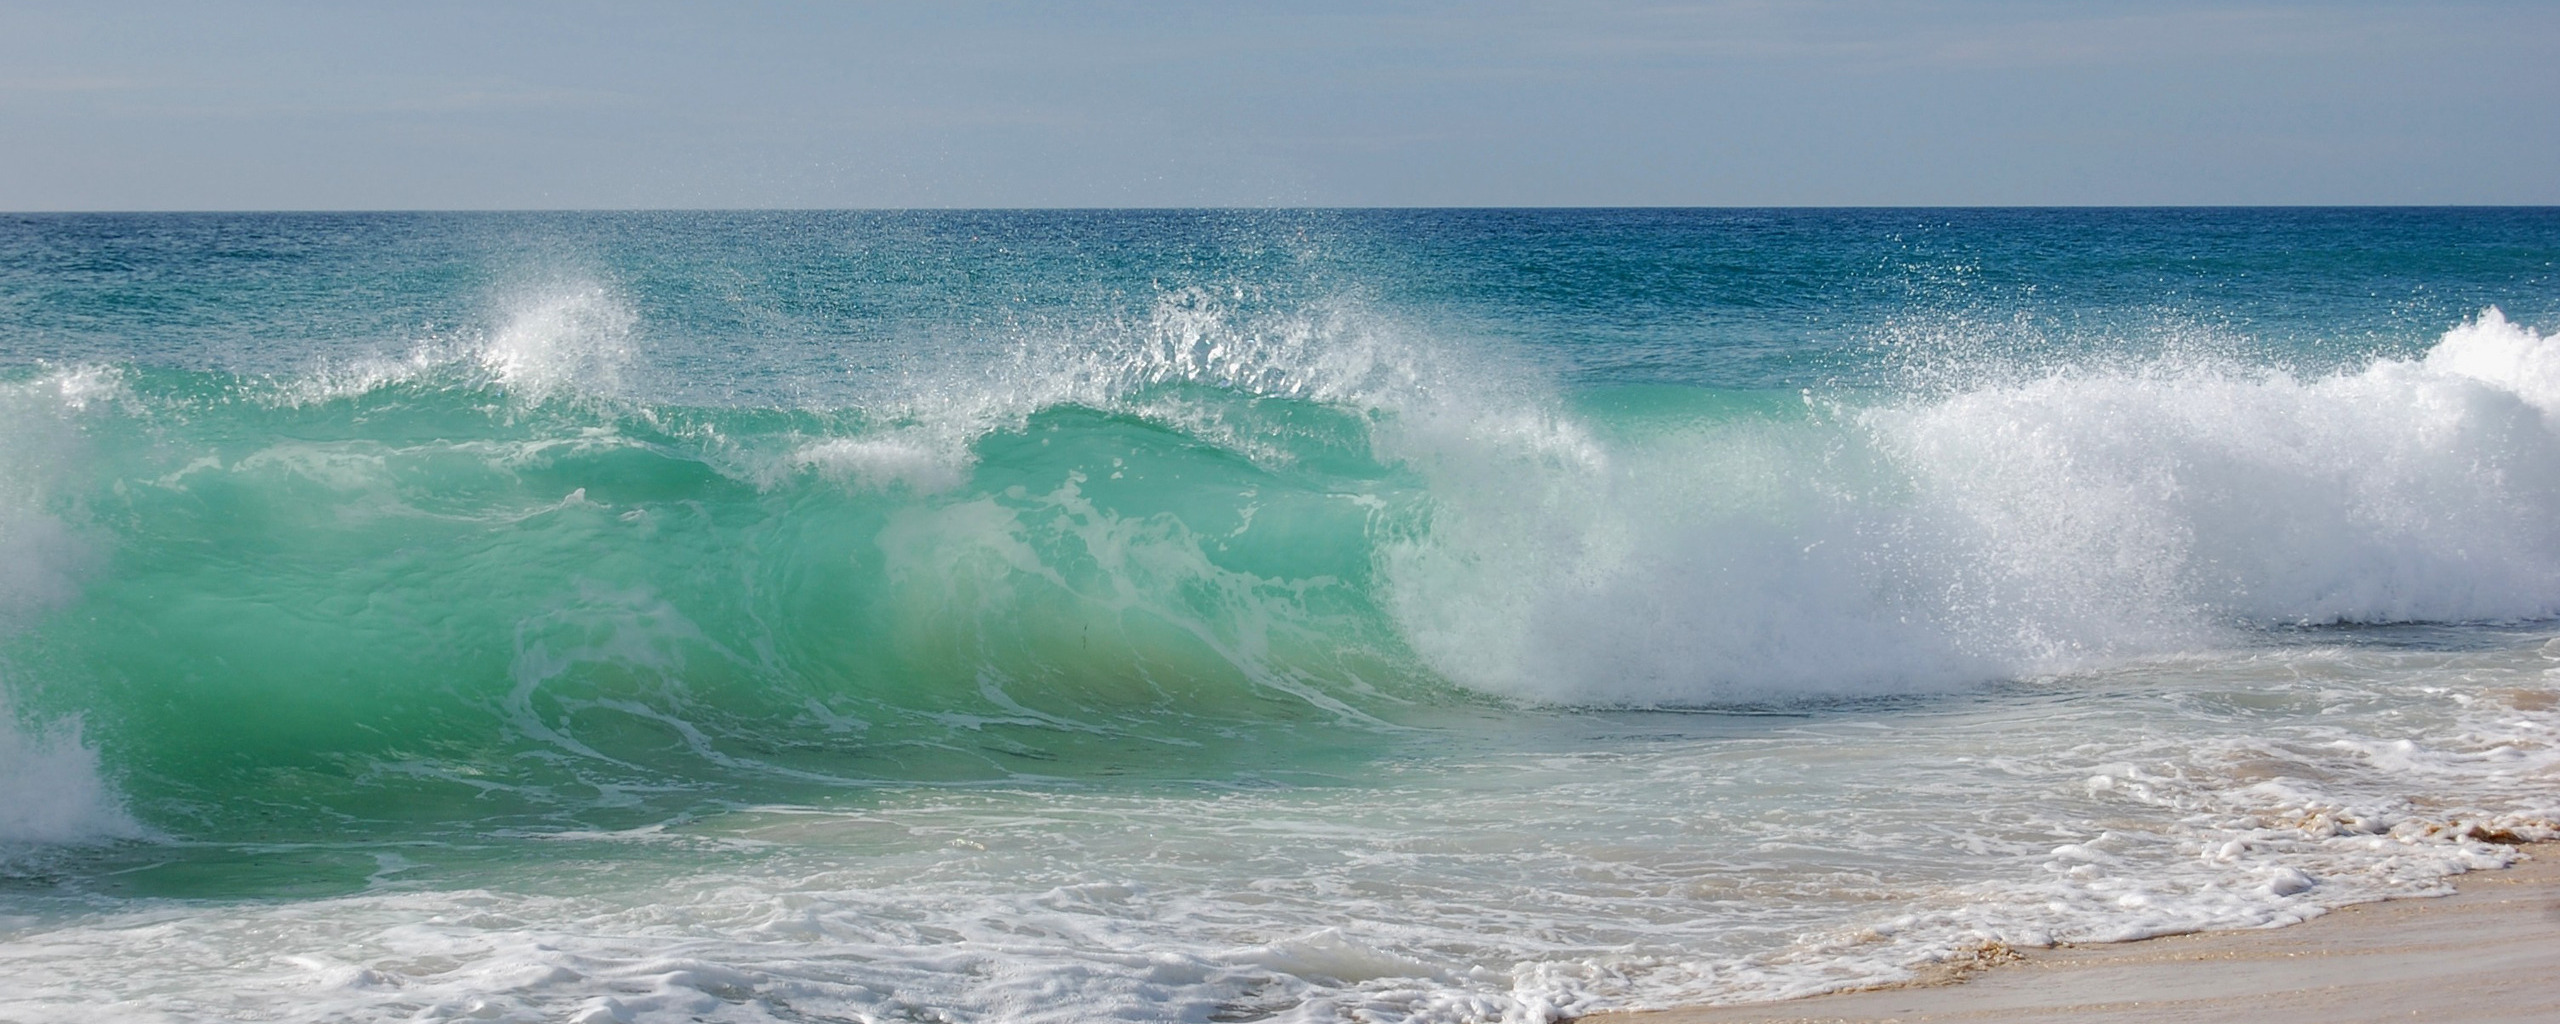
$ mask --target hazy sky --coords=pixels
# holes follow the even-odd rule
[[[2560,3],[1799,2],[1304,3],[0,3],[0,210],[1295,205],[2560,203]]]

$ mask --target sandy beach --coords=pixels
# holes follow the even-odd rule
[[[2560,1019],[2560,842],[2528,845],[2529,858],[2509,869],[2462,875],[2453,896],[2352,905],[2290,928],[2183,935],[2129,943],[2019,951],[1995,964],[1904,987],[1833,994],[1782,1003],[1599,1015],[1583,1018],[1589,1024],[1831,1024],[1947,1022],[2212,1022],[2246,1020],[2261,1024],[2429,1019],[2474,1022],[2546,1022]]]

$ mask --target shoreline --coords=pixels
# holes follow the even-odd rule
[[[2127,942],[2019,950],[1998,960],[1897,986],[1849,991],[1774,1002],[1661,1010],[1610,1011],[1577,1018],[1581,1024],[1915,1024],[1922,1022],[2144,1022],[2249,1020],[2254,1024],[2336,1024],[2340,1022],[2445,1018],[2476,1022],[2560,1021],[2560,841],[2524,843],[2525,858],[2508,867],[2458,875],[2454,895],[2385,900],[2336,908],[2312,920],[2281,928],[2193,933]]]

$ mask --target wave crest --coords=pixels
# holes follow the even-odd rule
[[[2449,332],[2426,356],[2308,380],[2275,370],[2170,358],[2131,368],[2056,368],[2032,380],[1865,406],[1818,402],[1608,440],[1605,459],[1560,462],[1489,431],[1422,457],[1436,508],[1429,530],[1387,547],[1392,604],[1417,648],[1447,675],[1489,691],[1564,702],[1708,703],[1941,687],[2006,675],[2056,672],[2231,642],[2234,627],[2544,618],[2560,611],[2560,440],[2548,411],[2560,393],[2560,345],[2489,312]]]

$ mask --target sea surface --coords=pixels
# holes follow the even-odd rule
[[[0,216],[0,1019],[12,1021],[1548,1021],[1601,1009],[1773,998],[1914,977],[2023,946],[2291,924],[2347,902],[2437,893],[2560,821],[2560,209],[1466,210]]]

